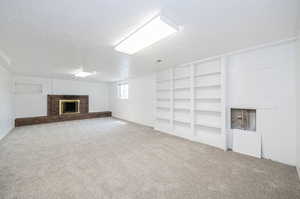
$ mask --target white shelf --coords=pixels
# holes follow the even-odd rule
[[[170,122],[170,119],[161,117],[158,117],[155,119],[160,120],[166,121]]]
[[[196,109],[193,111],[198,112],[214,112],[221,113],[221,110],[215,109]]]
[[[171,91],[171,89],[157,89],[158,92],[167,92]]]
[[[176,80],[174,81],[179,80],[189,79],[191,77],[189,76],[185,76],[181,77],[174,77],[173,80]]]
[[[190,101],[192,99],[188,98],[174,98],[175,101]]]
[[[211,123],[202,122],[200,123],[195,123],[196,126],[201,126],[205,127],[214,128],[221,129],[221,126],[219,124],[215,124]]]
[[[201,85],[193,87],[196,89],[204,88],[215,87],[221,87],[221,85],[219,84],[210,84],[206,85]]]
[[[162,83],[167,82],[172,80],[170,79],[166,79],[164,80],[157,80],[157,83]]]
[[[177,90],[189,90],[191,88],[189,87],[177,87],[179,88],[174,88],[175,92]]]
[[[181,111],[190,111],[192,109],[186,108],[178,108],[174,107],[174,110]]]
[[[220,75],[222,73],[218,71],[215,72],[209,72],[197,74],[194,76],[195,78],[205,76],[218,75]]]
[[[170,99],[168,98],[157,98],[157,101],[170,101]]]
[[[185,121],[181,120],[175,119],[172,121],[185,124],[189,124],[190,126],[191,122],[187,121]]]
[[[195,98],[195,100],[221,100],[221,98],[219,97],[199,97],[201,98],[197,97],[199,98]]]
[[[156,108],[159,109],[166,109],[170,110],[170,107],[157,106]]]

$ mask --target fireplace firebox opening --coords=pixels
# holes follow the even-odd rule
[[[59,115],[70,114],[80,113],[80,100],[59,100]]]

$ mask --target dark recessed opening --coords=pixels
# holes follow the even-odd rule
[[[232,108],[231,111],[231,129],[239,129],[252,131],[256,131],[256,110],[254,109],[244,109]]]
[[[75,113],[79,113],[79,101],[69,101],[65,100],[67,101],[62,101],[61,104],[61,114]]]
[[[67,102],[64,104],[64,108],[63,112],[77,112],[76,107],[77,107],[76,104],[78,103],[74,102]]]

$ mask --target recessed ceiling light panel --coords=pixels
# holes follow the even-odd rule
[[[168,20],[161,16],[159,16],[154,18],[136,31],[124,40],[118,44],[115,48],[115,50],[128,54],[133,54],[144,48],[149,46],[177,32],[178,28],[175,26],[171,25],[171,24]]]
[[[80,71],[76,73],[75,72],[74,76],[84,78],[95,74],[97,72],[88,72]]]

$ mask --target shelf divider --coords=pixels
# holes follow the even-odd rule
[[[194,64],[190,64],[190,77],[191,75],[190,84],[191,89],[192,87],[191,92],[191,101],[190,105],[191,119],[191,127],[192,135],[195,136],[196,136],[195,125],[194,126],[195,122],[195,112],[193,111],[195,108],[195,74],[194,76],[195,72],[195,68]]]

